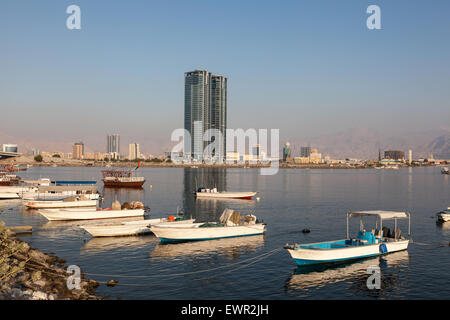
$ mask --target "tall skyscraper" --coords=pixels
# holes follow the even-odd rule
[[[73,149],[72,158],[75,159],[83,159],[84,155],[84,146],[83,142],[78,142],[74,144]]]
[[[227,78],[219,75],[213,75],[209,72],[205,70],[195,70],[190,72],[185,72],[185,121],[184,126],[191,136],[191,141],[185,140],[185,153],[194,159],[201,160],[203,156],[203,149],[211,142],[207,141],[203,141],[203,134],[210,129],[217,129],[222,133],[222,137],[220,141],[216,141],[217,147],[213,154],[216,159],[223,159],[225,155],[226,138],[225,136],[227,124]]]
[[[140,158],[140,149],[139,144],[135,143],[131,143],[133,144],[129,144],[129,155],[128,159],[131,160],[135,160],[139,158]]]
[[[118,134],[114,134],[112,135],[107,135],[107,153],[110,154],[116,153],[117,155],[120,154],[120,135]]]

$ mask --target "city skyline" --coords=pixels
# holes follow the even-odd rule
[[[247,3],[229,2],[226,7],[204,1],[193,4],[178,2],[175,7],[167,4],[135,1],[133,6],[124,6],[121,2],[109,4],[109,15],[104,15],[102,4],[79,1],[83,16],[82,30],[69,31],[65,26],[67,4],[50,1],[35,3],[17,1],[0,3],[1,12],[9,13],[0,22],[0,34],[4,35],[7,50],[0,52],[2,94],[0,100],[4,118],[17,120],[2,122],[0,133],[1,143],[35,143],[39,149],[61,149],[47,146],[46,141],[60,143],[68,151],[75,141],[84,141],[92,151],[102,151],[103,137],[112,128],[121,134],[125,142],[140,141],[144,153],[160,154],[171,149],[170,134],[175,128],[183,128],[183,71],[199,69],[219,71],[230,80],[228,99],[230,128],[280,128],[280,146],[285,140],[297,145],[305,144],[314,137],[332,135],[357,126],[397,136],[433,130],[449,134],[450,98],[447,88],[450,84],[449,44],[442,41],[447,35],[450,25],[445,13],[450,6],[447,1],[436,1],[432,7],[423,2],[399,1],[393,3],[378,1],[382,12],[382,30],[370,31],[365,27],[367,0],[348,3],[320,2],[286,2],[281,6],[267,2]],[[215,28],[206,28],[203,21],[191,21],[185,26],[179,18],[199,11],[214,18]],[[193,36],[202,34],[203,44],[215,50],[199,50]],[[395,140],[378,142],[386,147],[399,148]],[[34,16],[39,16],[42,21],[36,25]],[[137,39],[150,39],[146,43]]]

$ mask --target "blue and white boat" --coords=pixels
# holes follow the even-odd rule
[[[400,251],[407,250],[409,239],[402,237],[401,232],[397,225],[397,219],[408,219],[408,236],[410,236],[410,214],[407,212],[385,211],[357,211],[357,212],[347,212],[347,237],[344,239],[317,243],[286,245],[285,247],[298,266],[311,265],[325,263],[335,263],[372,257]],[[349,217],[360,217],[360,229],[356,238],[349,237]],[[376,224],[375,229],[368,231],[364,230],[363,217],[369,216],[376,217]],[[383,226],[383,220],[394,220],[394,228],[392,233],[389,228]]]

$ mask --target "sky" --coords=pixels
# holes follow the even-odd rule
[[[450,126],[450,0],[418,1],[411,0],[283,1],[246,0],[242,1],[170,0],[166,1],[136,0],[123,1],[45,0],[36,1],[2,0],[0,4],[0,133],[23,140],[68,142],[84,141],[88,150],[105,152],[107,133],[121,134],[122,150],[126,150],[129,143],[138,142],[144,152],[158,154],[168,150],[172,130],[183,127],[184,105],[184,72],[200,68],[228,77],[228,128],[279,128],[281,140],[297,140],[307,136],[329,134],[357,126],[400,134]],[[366,27],[367,7],[374,4],[381,8],[381,30],[370,30]],[[68,30],[66,8],[73,3],[81,8],[81,30]]]

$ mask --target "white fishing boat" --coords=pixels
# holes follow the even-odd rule
[[[94,210],[90,209],[86,210],[61,209],[57,210],[48,210],[44,209],[39,211],[39,213],[49,220],[52,221],[60,221],[83,220],[106,219],[122,218],[143,216],[145,212],[144,209],[118,210],[114,210],[107,208],[109,209],[98,209]]]
[[[151,233],[150,226],[159,224],[163,223],[174,224],[192,224],[196,219],[188,219],[172,218],[174,219],[168,218],[159,218],[142,220],[128,221],[112,223],[106,223],[91,225],[84,225],[80,227],[82,228],[90,234],[95,237],[108,237],[119,236],[142,235]]]
[[[197,198],[213,198],[234,199],[251,199],[259,192],[232,192],[220,191],[222,192],[217,191],[217,188],[209,189],[203,188],[203,187],[198,189],[196,193],[195,193]]]
[[[24,200],[23,203],[26,207],[34,209],[59,208],[69,208],[92,207],[96,207],[98,203],[98,200],[91,200],[87,198],[83,197],[70,197],[63,200],[57,200],[55,201],[51,200],[45,201],[47,200]]]
[[[21,197],[16,193],[4,192],[0,192],[0,200],[14,199],[18,199]]]
[[[447,210],[444,210],[437,213],[437,218],[438,222],[446,222],[450,221],[450,207],[448,207]]]
[[[195,241],[247,236],[264,234],[267,225],[258,221],[254,215],[241,216],[238,212],[229,209],[225,209],[221,217],[219,223],[198,223],[173,225],[165,224],[158,224],[150,227],[151,231],[163,242],[172,242]]]
[[[441,173],[444,174],[449,175],[450,174],[449,169],[448,167],[445,167],[441,169]]]
[[[408,219],[408,235],[410,235],[410,214],[407,212],[383,211],[359,211],[357,212],[349,212],[347,215],[347,238],[340,240],[306,244],[302,244],[286,245],[285,247],[298,266],[301,266],[324,263],[333,263],[359,259],[376,256],[408,249],[409,240],[401,236],[401,232],[397,225],[397,219]],[[356,238],[350,238],[349,233],[349,217],[360,217],[360,230]],[[366,216],[376,217],[376,227],[371,231],[365,231],[362,218]],[[383,227],[383,220],[395,220],[394,231],[391,233],[389,228]],[[378,219],[380,222],[380,229],[378,229]]]

